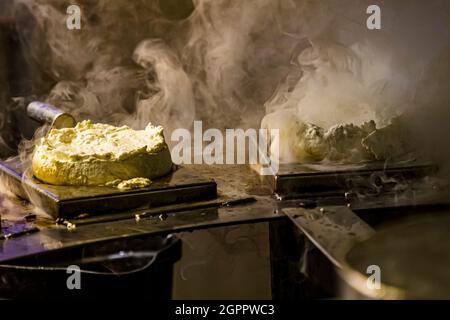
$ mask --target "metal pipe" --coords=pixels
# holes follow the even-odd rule
[[[37,101],[33,101],[27,105],[27,114],[33,119],[41,123],[46,123],[50,124],[52,128],[58,128],[56,129],[73,127],[76,125],[76,121],[73,116],[54,106],[49,104]]]

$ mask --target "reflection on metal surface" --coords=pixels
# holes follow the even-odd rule
[[[0,223],[1,223],[0,234],[0,240],[3,239],[9,239],[18,237],[39,231],[39,229],[32,224],[29,223],[25,221],[21,222],[14,221],[2,220]]]
[[[352,191],[364,192],[370,194],[378,194],[382,191],[392,190],[396,191],[405,181],[409,181],[427,176],[435,173],[438,169],[436,165],[414,161],[409,163],[391,164],[383,162],[369,162],[360,164],[338,165],[315,164],[311,165],[305,164],[282,164],[278,173],[274,176],[268,176],[264,178],[271,187],[273,191],[283,199],[294,196],[301,197],[327,196],[341,194]]]
[[[248,204],[255,202],[257,200],[251,196],[246,198],[226,200],[222,199],[182,203],[145,209],[139,209],[112,214],[100,215],[94,215],[84,214],[68,219],[58,219],[56,223],[68,227],[69,224],[79,226],[97,223],[102,223],[130,219],[135,219],[138,223],[141,219],[150,218],[157,216],[162,220],[166,220],[168,215],[177,214],[181,212],[191,212],[194,214],[203,210],[207,209],[225,207],[230,207]]]
[[[320,207],[312,209],[298,208],[282,208],[283,211],[308,237],[337,267],[341,268],[346,253],[353,243],[367,239],[371,237],[375,231],[363,221],[346,206],[328,206],[326,207]]]
[[[371,288],[367,287],[368,276],[354,270],[344,263],[342,267],[338,271],[340,277],[344,279],[349,286],[354,290],[363,296],[364,298],[390,300],[401,300],[406,298],[406,293],[398,288],[381,283],[379,289]]]
[[[450,258],[448,246],[450,239],[450,217],[446,214],[450,212],[450,206],[447,209],[437,214],[428,214],[424,213],[419,216],[412,216],[406,219],[397,221],[391,225],[380,228],[373,237],[357,244],[346,255],[344,268],[340,271],[342,278],[357,292],[361,293],[370,298],[395,299],[450,299],[450,278],[447,273],[450,268]],[[366,285],[367,277],[366,273],[367,265],[377,264],[381,271],[381,290],[368,290]]]
[[[33,119],[41,123],[46,123],[51,125],[51,128],[55,128],[57,129],[74,127],[76,125],[76,121],[73,116],[61,110],[56,107],[49,104],[37,101],[33,101],[27,105],[27,114]]]
[[[422,198],[418,195],[412,198],[396,198],[389,195],[346,199],[344,193],[330,197],[311,199],[295,199],[279,201],[273,197],[272,192],[264,180],[255,172],[245,165],[193,165],[188,168],[205,179],[213,179],[217,184],[218,199],[171,205],[163,207],[100,215],[91,220],[89,216],[83,215],[69,221],[78,227],[70,233],[65,227],[57,227],[53,221],[38,216],[36,224],[41,230],[39,233],[8,240],[8,246],[15,249],[0,254],[0,261],[20,256],[51,250],[52,242],[57,247],[68,248],[74,245],[85,244],[103,240],[140,235],[162,234],[235,224],[268,221],[299,215],[293,221],[301,228],[310,227],[313,231],[316,224],[330,231],[322,235],[323,239],[335,234],[335,238],[353,239],[358,235],[370,233],[365,224],[355,224],[351,230],[332,228],[324,223],[333,212],[332,207],[341,206],[348,210],[347,203],[355,210],[378,208],[385,206],[402,207],[426,203],[430,200],[428,195]],[[335,217],[330,217],[328,223],[345,223],[338,219],[339,214]],[[159,214],[167,214],[167,219],[159,219]],[[311,209],[319,210],[310,212],[307,218],[307,212]],[[345,230],[356,233],[353,235],[345,232]],[[320,208],[325,208],[324,212],[320,213]],[[348,211],[341,212],[345,216]]]

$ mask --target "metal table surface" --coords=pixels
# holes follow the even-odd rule
[[[116,238],[163,234],[242,223],[251,223],[283,218],[284,214],[277,210],[277,202],[271,195],[269,189],[265,188],[259,176],[245,165],[225,165],[221,166],[193,165],[200,175],[213,178],[218,186],[218,197],[214,204],[223,203],[224,205],[209,205],[213,202],[207,202],[197,208],[185,210],[178,208],[172,212],[170,206],[162,209],[165,213],[151,214],[143,214],[137,210],[129,213],[129,217],[122,215],[120,220],[116,220],[117,214],[101,217],[111,221],[80,223],[74,228],[56,224],[54,220],[38,214],[34,223],[40,231],[0,241],[0,262],[16,258],[79,245],[95,242],[111,240]],[[20,220],[35,210],[21,201],[3,199],[0,205],[0,213],[3,220]],[[251,199],[235,205],[227,205],[230,200]],[[139,219],[134,218],[138,213],[142,214]]]
[[[214,202],[198,203],[189,208],[185,209],[176,206],[159,208],[155,211],[147,210],[143,212],[135,211],[122,214],[119,220],[117,214],[102,216],[105,221],[88,221],[77,223],[76,228],[70,228],[71,223],[64,225],[57,225],[53,219],[38,215],[34,223],[40,231],[0,241],[0,262],[16,258],[90,243],[110,240],[118,238],[163,234],[242,223],[254,223],[279,219],[294,215],[297,207],[301,214],[303,200],[287,200],[281,201],[273,196],[269,186],[264,183],[264,179],[246,165],[191,165],[197,172],[207,178],[212,178],[216,181],[218,189],[218,199]],[[421,198],[416,195],[412,198],[398,196],[388,197],[358,198],[332,197],[319,200],[315,205],[326,208],[332,208],[337,205],[351,205],[354,210],[370,208],[425,205],[429,203],[436,203],[432,196],[425,194]],[[34,209],[19,201],[12,201],[4,199],[0,205],[0,213],[3,219],[10,220],[21,220]],[[254,201],[238,201],[249,198]],[[287,208],[291,208],[288,213],[282,211]],[[135,214],[140,214],[137,220]],[[238,200],[234,205],[233,200]]]

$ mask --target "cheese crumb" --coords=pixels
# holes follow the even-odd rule
[[[139,178],[128,179],[130,180],[125,180],[121,182],[117,185],[117,188],[121,190],[127,190],[139,188],[142,188],[150,186],[152,182],[150,179],[146,178],[138,177]]]

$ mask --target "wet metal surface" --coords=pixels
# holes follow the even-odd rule
[[[338,267],[341,267],[346,253],[355,242],[365,240],[375,234],[375,231],[355,214],[351,209],[346,206],[325,206],[311,209],[299,208],[283,208],[283,212],[291,219],[296,226],[300,228],[311,241]]]
[[[13,238],[22,236],[39,231],[39,229],[37,228],[32,224],[25,221],[17,222],[6,221],[2,221],[1,224],[0,236],[0,240],[12,239]]]
[[[261,182],[260,177],[246,166],[211,166],[195,165],[188,168],[206,180],[214,179],[217,184],[218,196],[216,200],[201,201],[149,209],[132,210],[125,213],[118,219],[116,214],[105,214],[100,217],[106,221],[99,223],[82,217],[78,219],[71,220],[65,225],[57,225],[53,219],[39,216],[35,224],[40,228],[39,232],[15,239],[0,241],[0,262],[18,257],[100,241],[119,238],[143,235],[163,234],[242,223],[259,222],[286,217],[277,210],[277,202],[271,197],[270,193]]]
[[[281,201],[275,198],[264,177],[259,176],[255,171],[244,165],[193,165],[187,167],[205,180],[212,179],[217,183],[218,199],[170,205],[158,208],[131,210],[118,214],[105,214],[97,217],[98,221],[83,216],[66,221],[64,225],[57,225],[54,219],[39,216],[35,223],[40,231],[32,234],[11,239],[0,241],[0,262],[18,257],[105,240],[143,235],[163,234],[244,223],[253,223],[285,218],[289,216],[299,228],[305,231],[312,239],[321,240],[314,242],[326,252],[330,252],[329,257],[339,262],[340,256],[339,241],[362,239],[371,234],[372,230],[349,209],[347,205],[356,210],[381,206],[383,202],[388,203],[391,207],[416,205],[429,201],[428,196],[418,200],[416,195],[373,197],[357,195],[353,197],[346,197],[344,193],[331,197],[316,199],[294,199]],[[33,207],[25,210],[15,210],[15,215],[19,217],[35,213]],[[3,210],[12,213],[13,208],[20,208],[20,203]],[[321,207],[325,208],[324,212],[319,211]]]

